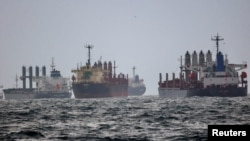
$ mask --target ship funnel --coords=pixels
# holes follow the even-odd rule
[[[31,65],[29,68],[29,88],[32,89],[32,84],[33,70]]]
[[[216,64],[217,62],[216,67],[216,71],[219,72],[223,72],[224,70],[224,57],[222,53],[220,52],[219,52],[216,57]]]

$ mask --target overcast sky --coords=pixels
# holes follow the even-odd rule
[[[41,66],[46,65],[48,74],[50,69],[51,57],[55,58],[56,68],[61,71],[63,76],[68,77],[72,75],[71,70],[77,67],[77,63],[81,62],[85,64],[87,60],[87,49],[83,48],[87,44],[93,44],[92,56],[92,61],[97,61],[101,58],[104,61],[116,61],[117,68],[116,73],[122,72],[132,77],[132,66],[137,67],[136,72],[144,81],[147,87],[146,95],[158,95],[158,89],[159,73],[179,73],[180,56],[183,56],[187,50],[193,52],[195,49],[197,52],[211,50],[214,58],[216,50],[215,43],[210,38],[218,33],[225,39],[221,44],[220,50],[224,53],[228,55],[229,62],[239,64],[245,61],[250,62],[249,50],[250,46],[250,0],[21,0],[0,0],[0,64],[1,68],[0,73],[0,84],[7,88],[15,87],[15,79],[16,73],[20,78],[22,66]],[[22,83],[19,81],[20,88]],[[246,72],[249,74],[249,68]]]

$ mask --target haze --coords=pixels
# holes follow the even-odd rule
[[[0,64],[1,68],[0,75],[0,84],[7,88],[15,87],[15,78],[17,74],[20,78],[22,66],[33,66],[33,70],[36,65],[40,67],[46,65],[48,74],[50,70],[51,58],[54,57],[56,68],[61,71],[63,77],[72,77],[71,70],[77,67],[77,63],[85,64],[87,60],[87,49],[83,47],[87,44],[94,45],[91,56],[92,62],[100,60],[105,61],[116,61],[117,68],[116,73],[122,72],[132,77],[132,67],[136,66],[136,74],[143,78],[147,89],[145,95],[158,95],[158,89],[159,73],[179,73],[180,56],[184,56],[187,50],[192,53],[195,49],[198,52],[211,50],[215,59],[216,48],[215,43],[210,38],[218,33],[225,39],[220,44],[220,49],[223,53],[228,55],[229,63],[234,63],[239,64],[245,61],[250,62],[249,50],[250,40],[250,0],[131,0],[22,0],[0,0]],[[18,87],[22,87],[21,80]],[[249,69],[245,70],[249,75]]]

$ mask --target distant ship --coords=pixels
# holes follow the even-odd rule
[[[56,70],[55,67],[54,63],[54,59],[52,59],[51,69],[50,77],[44,75],[39,77],[40,76],[34,78],[35,83],[36,81],[37,87],[35,90],[35,94],[34,97],[35,99],[44,98],[71,98],[71,95],[73,94],[70,93],[68,84],[69,78],[65,78],[61,76],[60,71]]]
[[[102,63],[101,61],[95,62],[93,66],[91,66],[90,57],[90,50],[94,47],[90,45],[85,46],[88,50],[88,60],[85,66],[79,66],[81,67],[71,71],[76,75],[72,75],[72,87],[74,94],[75,98],[96,98],[117,97],[127,97],[128,95],[128,79],[125,75],[121,73],[117,76],[116,75],[116,70],[115,72],[116,67],[114,61],[114,68],[113,66],[114,71],[112,71],[112,65],[111,61]]]
[[[129,78],[128,83],[128,95],[131,96],[140,96],[144,94],[146,90],[146,87],[143,81],[143,79],[139,79],[139,75],[135,75],[135,67],[133,67],[133,77],[131,78]]]
[[[182,57],[180,58],[181,62],[180,69],[179,78],[177,78],[175,77],[175,73],[172,74],[172,78],[170,81],[169,78],[168,73],[166,73],[166,80],[164,81],[162,81],[162,76],[160,73],[159,80],[159,86],[158,90],[159,94],[159,97],[164,98],[176,98],[185,97],[187,96],[187,92],[188,88],[187,80],[184,79],[183,69],[182,64]]]
[[[30,88],[25,89],[21,88],[9,88],[11,89],[6,89],[2,90],[4,91],[4,99],[8,100],[13,99],[19,100],[24,99],[32,99],[34,95],[34,89],[28,89]]]
[[[217,51],[216,54],[216,59],[214,62],[212,59],[212,54],[209,50],[206,55],[206,62],[205,60],[205,56],[202,50],[199,54],[199,63],[198,58],[196,51],[192,54],[192,65],[191,62],[191,56],[188,51],[185,55],[185,65],[180,67],[181,69],[180,78],[176,79],[173,74],[173,80],[168,81],[168,77],[166,74],[166,81],[162,81],[162,77],[160,73],[159,89],[158,87],[159,97],[182,97],[199,96],[234,97],[243,96],[247,96],[247,90],[248,92],[247,83],[247,73],[243,71],[239,75],[238,71],[242,70],[247,68],[247,63],[245,62],[242,64],[231,64],[228,60],[227,55],[225,55],[225,59],[221,51],[219,51],[219,41],[224,40],[218,35],[211,39],[216,42]]]
[[[52,69],[50,77],[46,76],[46,68],[44,65],[42,68],[42,76],[39,76],[39,68],[40,67],[36,66],[36,74],[33,78],[33,70],[31,66],[29,68],[29,76],[26,76],[26,68],[24,65],[22,68],[22,75],[20,78],[23,82],[23,88],[18,88],[18,78],[16,75],[16,88],[3,89],[4,95],[5,100],[14,99],[19,100],[23,99],[27,99],[48,98],[70,98],[72,94],[69,92],[69,88],[67,85],[67,80],[69,80],[70,79],[62,78],[60,72],[60,71],[55,70],[53,60],[51,65]],[[30,79],[29,80],[29,88],[26,88],[26,78]],[[33,82],[36,82],[36,88],[33,88]]]
[[[3,90],[2,92],[3,87],[4,86],[0,85],[0,100],[4,98],[4,97]]]
[[[16,74],[16,87],[14,88],[3,89],[4,95],[4,99],[8,100],[13,99],[17,100],[28,99],[32,99],[34,96],[34,90],[35,90],[32,86],[32,67],[29,67],[29,76],[26,76],[26,68],[24,65],[22,68],[22,76],[19,78],[22,80],[23,84],[23,88],[18,88],[18,77]],[[26,78],[30,79],[29,80],[29,88],[26,88]]]

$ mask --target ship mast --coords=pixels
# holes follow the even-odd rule
[[[53,72],[54,68],[55,70],[54,58],[53,56],[52,58],[52,64],[50,65]]]
[[[183,70],[182,61],[182,56],[180,56],[180,66],[181,74]]]
[[[135,69],[136,69],[134,65],[133,70],[133,76],[135,79]]]
[[[183,81],[184,79],[182,73],[183,73],[183,69],[182,60],[182,56],[180,56],[180,86],[182,89],[183,85]]]
[[[18,88],[18,76],[16,74],[16,88]]]
[[[225,39],[221,38],[220,37],[217,32],[217,36],[213,36],[216,38],[211,38],[212,41],[216,41],[217,53],[218,55],[219,49],[219,41],[221,41]]]
[[[88,48],[88,59],[87,66],[90,66],[91,65],[90,60],[90,50],[94,47],[91,45],[86,45],[85,48]]]

